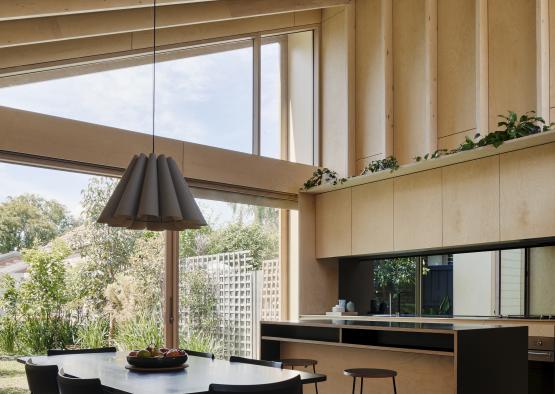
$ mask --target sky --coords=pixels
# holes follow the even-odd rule
[[[155,134],[162,136],[250,153],[252,148],[252,47],[156,63],[156,99]],[[150,134],[152,130],[152,64],[144,65],[9,87],[0,89],[0,105],[25,110]],[[0,163],[0,203],[8,197],[26,193],[34,193],[63,203],[76,218],[80,213],[80,192],[88,183],[89,175]],[[262,81],[261,109],[262,115],[262,154],[271,157],[279,157],[280,102],[279,47],[277,43],[263,46],[261,53]],[[217,221],[230,221],[228,204],[209,201],[200,201],[200,207]]]

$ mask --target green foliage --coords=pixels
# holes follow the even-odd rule
[[[180,347],[189,350],[203,352],[209,352],[214,354],[218,358],[222,358],[225,353],[220,341],[213,335],[200,331],[192,331],[187,338],[180,338]]]
[[[203,269],[197,269],[188,271],[182,273],[180,279],[185,290],[180,299],[181,305],[181,309],[187,311],[187,321],[184,323],[190,332],[203,332],[207,335],[213,334],[218,327],[219,319],[217,311],[217,288],[215,284],[207,271]]]
[[[365,175],[369,173],[373,173],[381,171],[388,169],[393,172],[399,169],[399,164],[397,160],[394,156],[389,156],[383,159],[371,161],[362,171],[361,175]]]
[[[83,322],[77,329],[76,338],[76,343],[82,348],[99,348],[108,346],[109,342],[108,336],[109,330],[109,321],[105,318],[98,318]]]
[[[250,269],[255,270],[261,269],[264,260],[276,257],[278,249],[279,239],[276,233],[266,232],[261,225],[257,224],[244,225],[240,223],[234,223],[228,225],[221,229],[215,231],[211,238],[208,250],[209,254],[213,254],[240,251],[249,251],[252,258]]]
[[[46,318],[30,315],[26,316],[20,335],[20,349],[29,354],[44,354],[48,349],[57,348],[64,348],[75,343],[75,339],[77,332],[77,326],[68,314],[60,313],[55,316]]]
[[[333,185],[342,184],[348,179],[340,177],[336,172],[331,170],[327,168],[319,168],[313,173],[312,177],[307,180],[303,185],[305,190],[327,183],[331,183]]]
[[[158,347],[163,346],[164,342],[163,323],[161,316],[141,314],[137,314],[134,319],[123,322],[118,327],[115,339],[115,343],[119,350],[123,350],[142,349],[152,344]]]
[[[551,130],[552,123],[547,125],[543,118],[535,115],[535,111],[529,111],[519,117],[515,112],[509,111],[507,116],[503,115],[497,115],[502,119],[497,125],[503,129],[491,132],[480,139],[480,134],[476,134],[473,139],[466,136],[465,141],[456,148],[450,150],[444,149],[440,149],[422,156],[414,157],[417,162],[424,160],[440,158],[439,157],[490,145],[496,148],[502,145],[506,141],[523,137]]]
[[[413,258],[408,257],[404,258],[400,258],[388,259],[381,261],[374,266],[373,276],[374,283],[380,288],[393,290],[408,286],[413,286],[415,282],[416,261]]]
[[[26,248],[31,248],[40,245],[44,245],[70,228],[74,223],[67,209],[61,204],[53,200],[48,200],[33,194],[25,194],[15,197],[10,197],[4,202],[0,204],[0,253],[5,253],[16,250],[22,250]]]

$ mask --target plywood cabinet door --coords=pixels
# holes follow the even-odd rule
[[[347,256],[351,254],[351,188],[347,188],[317,195],[316,200],[316,258]]]
[[[555,143],[543,145],[502,154],[500,158],[500,229],[501,241],[555,236]]]
[[[394,183],[394,250],[399,251],[442,247],[442,212],[441,208],[442,200],[441,194],[442,180],[442,174],[441,169],[434,169],[395,178]]]
[[[442,178],[443,190],[443,246],[465,245],[499,241],[499,156],[493,156],[487,158],[461,163],[443,168]]]
[[[352,188],[352,255],[371,254],[389,252],[393,250],[393,179],[383,181],[370,183]]]

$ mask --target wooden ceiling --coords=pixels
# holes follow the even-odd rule
[[[153,0],[19,0],[0,2],[0,78],[48,69],[69,64],[79,64],[83,61],[120,57],[140,53],[152,48]],[[263,31],[319,22],[320,9],[345,5],[352,0],[157,0],[156,22],[157,36],[157,46],[175,45],[257,31]]]

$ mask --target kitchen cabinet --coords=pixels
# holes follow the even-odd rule
[[[399,177],[394,179],[394,251],[413,250],[442,247],[442,212],[441,208],[442,200],[442,170],[439,168]]]
[[[555,143],[551,143],[520,150],[500,154],[500,233],[501,241],[548,237],[555,236]]]
[[[456,246],[499,241],[499,156],[493,156],[461,163],[443,168],[442,172],[443,246]]]
[[[351,254],[351,188],[348,188],[316,195],[316,216],[315,220],[316,228],[316,257],[320,258],[346,256]]]
[[[393,250],[393,180],[389,179],[383,181],[375,182],[355,187],[352,188],[352,215],[351,219],[352,227],[352,254],[357,255],[387,252]]]

